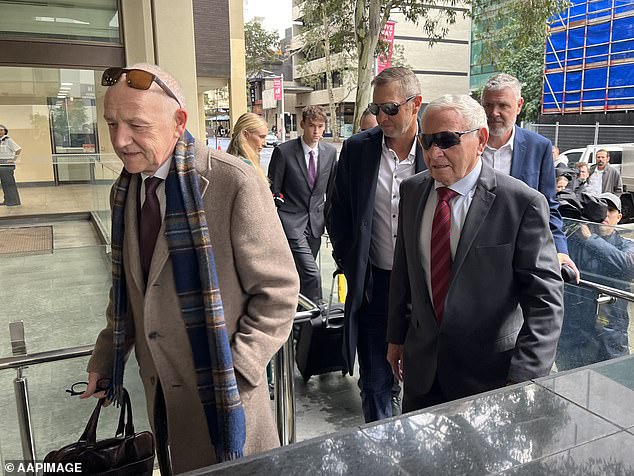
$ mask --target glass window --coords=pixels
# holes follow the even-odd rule
[[[0,0],[0,37],[70,40],[91,41],[121,44],[118,7],[117,0],[75,0],[40,2],[26,2],[11,0]]]

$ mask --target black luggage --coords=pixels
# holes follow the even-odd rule
[[[334,288],[338,273],[334,272],[330,291],[329,304],[321,307],[321,315],[307,322],[302,323],[297,341],[296,354],[296,363],[305,383],[312,376],[341,370],[344,376],[347,372],[343,356],[344,305],[340,303],[332,304]]]

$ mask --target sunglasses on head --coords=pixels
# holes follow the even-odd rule
[[[154,81],[159,87],[161,87],[166,94],[172,98],[182,107],[181,102],[165,83],[157,76],[149,72],[139,69],[129,69],[117,67],[112,67],[105,70],[102,76],[101,83],[102,86],[112,86],[116,84],[124,73],[126,74],[126,82],[129,87],[141,90],[148,90]]]
[[[470,130],[460,132],[446,131],[440,132],[433,134],[419,134],[418,138],[423,149],[428,151],[434,143],[435,145],[441,149],[446,149],[461,143],[461,136],[479,130],[479,128],[475,128]]]
[[[367,108],[370,113],[376,116],[379,114],[379,111],[383,111],[386,115],[393,116],[399,113],[400,107],[408,102],[412,99],[416,97],[416,95],[412,95],[407,98],[401,103],[384,103],[380,104],[374,103],[370,103]]]

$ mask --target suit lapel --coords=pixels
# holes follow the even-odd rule
[[[317,170],[317,174],[315,180],[316,184],[320,179],[320,178],[324,176],[329,162],[329,157],[326,156],[326,153],[320,141],[318,144],[318,149]],[[313,188],[317,188],[316,186]]]
[[[526,154],[526,144],[525,137],[521,128],[515,126],[515,135],[513,147],[510,176],[517,178],[520,178],[523,174],[525,165],[527,165],[527,161],[524,158]]]
[[[295,157],[298,163],[298,165],[303,175],[307,185],[309,185],[308,172],[302,144],[301,137],[296,140],[296,148]]]
[[[428,178],[421,183],[417,194],[420,196],[415,214],[414,225],[413,231],[415,234],[414,238],[416,243],[416,250],[415,255],[419,261],[418,266],[422,275],[421,282],[424,283],[424,294],[432,309],[431,298],[426,283],[426,264],[423,260],[423,241],[422,224],[424,211],[431,191],[434,184],[434,180],[430,175]]]
[[[484,163],[482,165],[482,171],[477,183],[475,193],[462,229],[452,269],[454,277],[459,273],[466,256],[470,250],[475,239],[495,199],[495,195],[494,190],[496,186],[496,182],[493,169]],[[451,293],[451,285],[449,291]]]
[[[361,155],[358,159],[360,163],[356,169],[359,174],[359,204],[362,207],[360,217],[372,216],[371,212],[368,216],[368,210],[373,210],[382,151],[382,133],[380,131],[374,136],[370,136],[363,142]]]
[[[157,239],[149,273],[147,286],[149,287],[160,274],[165,266],[169,257],[169,248],[167,240],[165,236],[165,220],[163,220]],[[201,196],[204,197],[209,185],[209,180],[200,174],[198,174],[198,179]]]

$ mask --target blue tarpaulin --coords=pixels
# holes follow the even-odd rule
[[[546,41],[545,60],[545,74],[542,107],[542,113],[571,113],[634,109],[634,0],[572,0],[572,5],[568,10],[550,19],[551,35]]]

